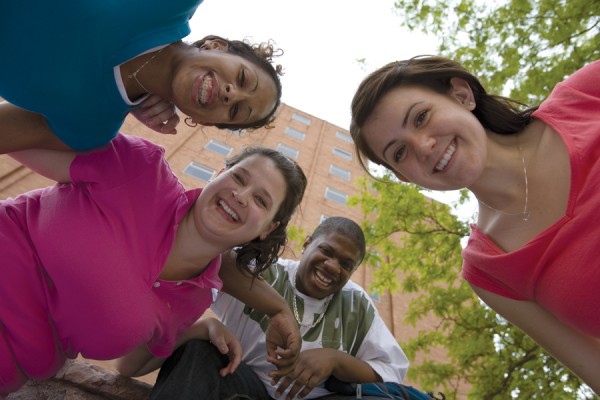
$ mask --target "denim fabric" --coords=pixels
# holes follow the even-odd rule
[[[254,400],[262,400],[271,399],[258,376],[246,365],[242,362],[234,374],[222,378],[219,374],[219,370],[229,362],[227,356],[223,355],[208,341],[193,340],[179,347],[163,364],[149,398],[151,400],[235,400],[239,399]]]
[[[234,374],[224,378],[219,375],[219,370],[229,362],[227,356],[222,355],[209,341],[192,340],[181,346],[166,360],[161,369],[148,400],[272,400],[258,376],[243,361]],[[325,400],[345,400],[356,399],[355,396],[334,394],[319,398]],[[363,396],[362,400],[381,400],[381,398],[368,396]]]

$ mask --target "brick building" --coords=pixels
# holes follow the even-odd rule
[[[318,225],[322,218],[335,215],[345,216],[359,222],[364,218],[360,209],[346,205],[347,198],[357,193],[353,182],[357,178],[365,175],[356,158],[351,137],[346,129],[339,127],[282,103],[278,111],[276,120],[273,128],[250,131],[227,131],[205,126],[189,127],[182,122],[178,127],[178,135],[161,135],[146,128],[133,117],[128,117],[121,131],[145,137],[165,147],[167,158],[173,171],[180,179],[186,188],[202,187],[222,168],[225,158],[236,154],[241,147],[249,145],[260,145],[277,149],[294,158],[302,167],[308,179],[308,186],[300,210],[290,222],[290,226],[296,226],[309,233]],[[414,337],[419,330],[431,328],[435,321],[423,322],[415,328],[403,322],[409,299],[405,294],[388,292],[374,297],[378,309],[388,327],[399,341]],[[7,198],[32,189],[48,185],[52,182],[36,174],[5,155],[0,155],[0,198]],[[371,267],[361,266],[352,279],[368,290],[371,280]],[[152,383],[155,379],[153,374],[142,380]],[[289,250],[286,255],[295,258],[300,257]],[[440,354],[429,354],[429,357],[444,357]],[[98,363],[104,366],[110,367],[109,363]]]

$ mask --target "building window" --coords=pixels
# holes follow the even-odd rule
[[[330,217],[324,214],[321,214],[319,224],[326,220],[328,218]]]
[[[297,121],[305,125],[310,125],[311,121],[308,117],[295,113],[292,114],[292,119]]]
[[[204,147],[208,149],[224,156],[227,157],[230,155],[233,149],[232,147],[218,141],[214,140],[210,140]]]
[[[348,160],[352,160],[352,153],[349,152],[345,150],[343,150],[337,147],[334,147],[333,150],[333,154],[339,156]]]
[[[305,139],[305,133],[299,131],[293,128],[287,127],[284,132],[287,135],[302,141]]]
[[[331,164],[329,169],[329,173],[332,175],[339,177],[345,180],[350,181],[351,179],[351,172],[344,169]]]
[[[344,133],[337,131],[336,132],[336,137],[348,143],[353,143],[353,141],[352,137]]]
[[[299,151],[291,147],[284,144],[278,144],[277,149],[279,151],[292,158],[296,159],[299,155]]]
[[[327,187],[325,191],[325,198],[339,203],[345,205],[346,203],[347,205],[348,195],[337,190]]]
[[[244,129],[239,129],[231,130],[233,129],[228,129],[229,133],[234,136],[242,137],[246,135],[246,130]]]
[[[206,166],[193,162],[192,162],[182,171],[188,175],[204,181],[209,182],[213,177],[215,173],[215,170]]]

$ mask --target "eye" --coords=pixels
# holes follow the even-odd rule
[[[428,112],[426,109],[425,111],[419,112],[416,116],[415,121],[415,125],[416,127],[420,127],[426,120],[428,113]]]
[[[235,120],[236,115],[237,116],[239,110],[239,106],[238,103],[236,103],[231,107],[230,112],[230,118],[231,120]]]
[[[398,147],[398,149],[394,152],[393,157],[393,159],[395,163],[402,161],[406,156],[406,146],[404,145],[402,145]]]
[[[241,175],[240,174],[235,172],[231,172],[231,176],[233,177],[234,181],[238,182],[239,183],[243,183],[243,179]]]
[[[262,208],[267,208],[267,204],[263,197],[259,196],[255,196],[255,200],[258,205]]]
[[[344,270],[351,272],[353,268],[353,266],[350,262],[344,261],[345,262],[341,262],[341,264],[340,264]]]
[[[240,75],[239,82],[239,86],[242,87],[243,87],[246,81],[246,73],[244,69],[242,69]]]

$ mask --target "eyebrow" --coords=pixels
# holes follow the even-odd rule
[[[256,76],[256,80],[254,88],[251,89],[251,93],[255,93],[257,91],[259,83],[259,78],[257,72],[253,68],[249,68],[253,71],[255,78]],[[248,109],[248,115],[246,119],[246,121],[248,121],[252,115],[253,109],[249,104]]]

